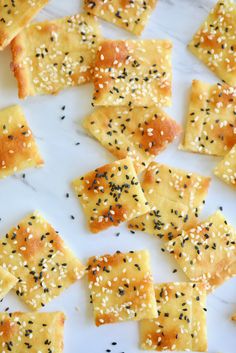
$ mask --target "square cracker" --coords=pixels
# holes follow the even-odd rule
[[[7,271],[5,270],[0,266],[0,300],[14,287],[17,282],[17,278]]]
[[[127,30],[137,35],[141,34],[150,16],[156,5],[157,0],[145,0],[147,1],[139,0],[134,1],[126,0],[116,0],[104,2],[104,0],[84,0],[84,9],[90,14],[92,14]]]
[[[8,45],[9,45],[12,40],[32,19],[48,2],[48,0],[39,0],[35,1],[23,0],[0,0],[0,12],[1,16],[0,25],[0,50],[2,50]]]
[[[204,222],[199,224],[198,226],[187,231],[183,231],[181,235],[168,243],[166,246],[167,251],[172,254],[184,272],[189,278],[191,281],[204,283],[208,292],[213,290],[229,278],[236,275],[236,264],[235,260],[236,252],[236,232],[234,228],[228,224],[221,212],[217,211]]]
[[[185,136],[181,148],[188,151],[219,156],[223,156],[229,152],[236,142],[236,89],[225,84],[219,84],[212,85],[196,80],[194,80],[192,84],[188,114],[186,124]]]
[[[154,162],[152,162],[147,169],[144,175],[142,186],[146,198],[151,208],[151,211],[140,217],[133,219],[128,223],[131,229],[144,231],[157,236],[165,240],[169,240],[181,234],[182,229],[187,229],[197,224],[197,219],[205,201],[210,182],[210,178],[201,176],[195,173],[187,172],[178,168],[174,168]]]
[[[236,86],[236,64],[235,60],[236,40],[235,34],[236,30],[236,5],[234,0],[219,0],[214,8],[210,13],[207,19],[200,28],[188,46],[191,52],[198,58],[223,81],[228,83],[229,85]]]
[[[2,110],[0,110],[0,179],[30,167],[39,167],[43,165],[43,161],[40,155],[32,133],[25,118],[23,111],[19,106],[15,105]]]
[[[218,164],[214,170],[214,174],[221,179],[226,183],[236,188],[236,144],[230,151],[219,164]]]
[[[122,253],[119,251],[112,255],[108,255],[91,257],[88,262],[88,274],[89,286],[91,293],[91,300],[93,304],[95,322],[97,326],[129,320],[140,320],[146,318],[153,318],[157,316],[156,311],[156,306],[155,295],[152,276],[150,271],[149,256],[149,252],[144,251],[131,251],[128,253]]]
[[[181,131],[181,127],[163,111],[157,107],[144,108],[112,107],[101,107],[86,118],[83,125],[100,143],[119,159],[127,157],[132,158],[137,173],[143,171],[154,158],[174,140]]]
[[[156,105],[160,106],[171,105],[172,85],[172,69],[171,56],[172,42],[165,40],[104,40],[100,46],[97,53],[94,74],[94,91],[93,104],[105,106],[115,105],[122,106],[151,106]]]
[[[155,290],[158,314],[158,318],[150,320],[142,320],[140,323],[140,338],[141,348],[148,350],[164,351],[168,350],[175,351],[194,351],[203,352],[207,351],[206,308],[206,291],[202,285],[197,285],[193,283],[186,283],[165,283],[155,285]]]
[[[137,177],[133,164],[130,158],[126,158],[98,168],[77,179],[72,182],[72,185],[78,198],[79,198],[85,213],[90,231],[94,233],[104,230],[112,226],[117,226],[122,222],[127,221],[150,210]]]
[[[78,14],[76,15],[54,20],[37,23],[31,25],[25,29],[13,40],[11,45],[13,60],[12,68],[18,83],[18,92],[19,98],[23,98],[40,94],[55,94],[65,88],[79,85],[91,81],[93,76],[93,69],[95,57],[101,36],[98,24],[94,17],[84,14]]]
[[[39,309],[51,300],[59,295],[68,287],[83,275],[84,271],[84,267],[67,246],[59,235],[52,227],[37,211],[25,218],[15,227],[10,230],[0,241],[0,264],[19,280],[15,287],[16,293],[22,300],[34,310]]]
[[[64,327],[65,315],[61,312],[39,313],[32,313],[14,312],[12,313],[0,313],[0,342],[1,352],[12,352],[17,353],[28,352],[53,353],[51,352],[59,353],[63,353],[64,341]]]

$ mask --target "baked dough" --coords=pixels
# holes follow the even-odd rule
[[[0,0],[0,50],[3,50],[12,40],[32,19],[48,2],[48,0],[39,0],[35,1],[23,0]]]
[[[37,211],[22,220],[17,226],[13,228],[1,239],[0,246],[0,264],[19,280],[15,287],[16,295],[34,310],[44,307],[49,301],[58,296],[68,287],[84,274],[84,267],[67,246],[55,230],[51,226]]]
[[[23,98],[40,94],[55,94],[67,87],[75,86],[92,81],[94,61],[98,46],[101,39],[100,30],[96,19],[92,16],[84,14],[78,14],[76,15],[40,23],[36,23],[31,25],[25,29],[13,40],[11,45],[13,61],[12,68],[18,83],[18,92],[19,98]]]
[[[157,236],[166,240],[172,239],[181,234],[182,229],[187,229],[197,224],[198,218],[205,201],[210,182],[210,178],[201,176],[195,173],[187,172],[183,170],[158,163],[152,162],[147,169],[144,175],[142,186],[146,198],[149,203],[151,211],[140,217],[133,219],[129,222],[129,228],[136,230],[140,230]]]
[[[5,270],[0,266],[0,300],[14,287],[17,282],[17,278],[7,271]]]
[[[217,211],[204,222],[199,224],[196,228],[191,229],[187,231],[183,231],[181,235],[168,243],[166,247],[167,251],[173,255],[184,272],[189,278],[191,281],[202,282],[204,283],[208,292],[210,292],[229,278],[236,275],[236,264],[235,260],[236,252],[236,231],[227,222],[221,212]]]
[[[91,293],[91,300],[93,304],[95,322],[97,326],[129,320],[140,320],[146,318],[150,319],[157,316],[155,296],[153,281],[150,270],[149,257],[149,252],[144,251],[131,251],[128,253],[122,253],[118,251],[112,255],[108,255],[91,257],[88,262],[88,274],[89,286]]]
[[[236,143],[236,89],[225,84],[219,84],[212,85],[197,80],[193,80],[189,108],[186,124],[186,129],[182,149],[193,152],[219,156],[225,156]]]
[[[44,164],[39,152],[32,133],[25,118],[22,110],[19,106],[15,105],[2,110],[0,110],[0,179],[30,167],[39,167]]]
[[[120,159],[127,157],[132,158],[137,173],[142,172],[156,156],[172,142],[181,131],[181,127],[163,111],[156,107],[145,108],[111,107],[100,107],[84,120],[84,127],[107,149],[116,157]]]
[[[147,1],[139,0],[132,1],[128,0],[110,0],[105,2],[104,0],[84,0],[84,9],[90,14],[92,14],[127,30],[137,35],[141,34],[144,28],[147,23],[150,16],[155,7],[157,0],[145,0]]]
[[[99,46],[96,58],[94,76],[94,90],[93,105],[109,106],[113,105],[120,106],[151,106],[156,105],[160,106],[171,105],[172,85],[172,69],[171,56],[172,42],[165,40],[106,40]]]
[[[236,144],[224,158],[216,167],[214,170],[214,174],[221,179],[226,183],[234,187],[236,187]]]
[[[210,13],[207,19],[195,35],[189,46],[190,51],[198,58],[223,81],[227,82],[229,85],[236,86],[236,63],[235,59],[236,41],[235,33],[236,31],[236,3],[232,0],[219,0],[214,8]]]
[[[234,314],[233,315],[231,319],[234,321],[236,321],[236,313]]]
[[[84,175],[84,176],[73,181],[72,184],[76,194],[80,201],[86,216],[90,231],[94,233],[104,230],[112,226],[117,226],[122,222],[127,221],[150,210],[140,185],[132,162],[130,158],[126,158],[101,167]]]
[[[65,316],[62,312],[32,313],[14,312],[10,314],[6,313],[0,313],[0,345],[2,353],[12,352],[17,353],[29,352],[30,353],[63,353],[64,341],[64,326]]]
[[[148,350],[164,351],[168,350],[175,351],[194,351],[203,352],[207,351],[206,308],[206,292],[203,286],[198,284],[181,282],[183,283],[164,283],[155,285],[155,291],[157,304],[158,318],[150,320],[142,320],[140,323],[140,328],[141,348]]]

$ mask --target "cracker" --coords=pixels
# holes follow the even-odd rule
[[[234,187],[236,187],[236,144],[224,158],[216,167],[214,170],[214,174],[221,179],[226,183]]]
[[[88,262],[88,274],[89,286],[91,293],[91,300],[93,304],[95,322],[97,326],[129,320],[140,320],[146,318],[150,319],[156,317],[156,308],[155,295],[152,276],[150,271],[149,254],[146,250],[141,251],[131,251],[128,253],[122,253],[119,251],[112,255],[108,255],[91,257]]]
[[[142,186],[146,198],[149,203],[151,211],[140,217],[133,219],[129,222],[129,228],[136,230],[140,230],[157,236],[166,240],[172,239],[181,234],[182,229],[187,229],[197,224],[197,220],[205,201],[210,182],[210,178],[201,176],[195,173],[187,172],[183,170],[158,163],[152,162],[149,166],[144,175]]]
[[[223,283],[229,278],[236,275],[236,265],[235,261],[236,251],[236,232],[231,225],[228,224],[221,212],[217,211],[204,222],[200,223],[197,227],[183,232],[180,236],[168,243],[166,247],[167,251],[172,254],[184,272],[192,282],[204,282],[208,292],[212,291],[218,286]]]
[[[132,161],[128,158],[126,158],[98,168],[88,173],[84,176],[73,181],[72,184],[76,194],[80,201],[86,217],[90,231],[94,233],[104,230],[112,226],[117,226],[122,222],[127,221],[150,210],[137,177]]]
[[[105,40],[99,47],[96,57],[94,75],[94,91],[93,104],[105,106],[115,105],[122,106],[151,106],[156,105],[160,106],[171,105],[172,85],[172,69],[171,56],[172,42],[165,40]]]
[[[0,267],[0,300],[14,287],[17,282],[17,278],[7,271]]]
[[[166,283],[155,285],[155,290],[158,314],[158,318],[150,320],[144,320],[140,322],[140,334],[141,348],[148,350],[164,351],[168,350],[175,351],[196,351],[203,352],[207,351],[206,315],[206,292],[203,286],[192,283],[186,283]]]
[[[100,107],[84,120],[84,126],[91,134],[95,138],[118,159],[128,157],[132,158],[135,168],[138,173],[144,170],[154,158],[172,142],[181,131],[181,127],[163,111],[156,107],[145,108],[111,107]]]
[[[182,149],[193,152],[219,156],[223,156],[227,154],[236,142],[236,89],[225,84],[219,84],[211,85],[197,80],[193,80],[189,108],[186,124],[186,129]]]
[[[132,1],[128,0],[117,0],[110,2],[104,2],[104,0],[97,0],[93,1],[89,0],[84,0],[84,9],[90,14],[92,14],[127,30],[137,35],[141,35],[141,34],[145,27],[152,12],[156,6],[157,0],[149,0],[145,1],[141,0]]]
[[[44,164],[39,152],[32,133],[25,118],[22,110],[19,106],[15,105],[2,110],[0,110],[0,179],[25,169],[33,167],[39,167]]]
[[[33,18],[48,2],[48,0],[28,1],[30,0],[14,0],[16,1],[8,0],[0,0],[0,12],[1,16],[0,23],[0,50],[2,50],[9,45],[13,38],[17,36],[20,32]]]
[[[236,28],[236,3],[232,0],[219,0],[214,8],[210,13],[207,19],[200,28],[189,45],[190,51],[206,65],[212,71],[222,80],[233,86],[236,85],[236,64],[235,60],[236,40],[235,34]]]
[[[51,226],[37,211],[22,220],[17,226],[13,228],[1,239],[0,246],[0,264],[19,280],[15,287],[16,293],[22,300],[34,310],[39,309],[51,300],[59,295],[68,287],[83,275],[84,271],[84,267],[67,246],[55,230]]]
[[[231,321],[236,321],[236,313],[234,314],[233,314],[231,318],[233,320]]]
[[[32,353],[40,352],[41,353],[63,353],[64,341],[64,327],[65,315],[61,312],[39,313],[32,313],[14,312],[12,313],[0,313],[0,345],[2,353],[12,352],[17,353],[27,352]]]
[[[25,29],[13,40],[11,45],[13,60],[12,68],[18,83],[18,92],[19,98],[23,98],[40,94],[55,94],[65,88],[75,86],[92,81],[95,56],[101,36],[98,24],[94,17],[84,14],[78,14],[59,19],[33,24]]]

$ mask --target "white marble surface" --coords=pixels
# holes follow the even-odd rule
[[[120,236],[116,237],[118,229],[114,228],[94,236],[88,232],[81,209],[70,188],[70,182],[73,178],[114,159],[99,144],[86,135],[81,125],[82,118],[92,110],[90,103],[92,91],[92,85],[67,90],[54,97],[48,96],[30,98],[22,102],[17,99],[16,83],[9,69],[11,53],[7,50],[0,54],[0,108],[18,102],[23,106],[28,120],[37,140],[46,163],[44,168],[37,170],[27,170],[25,180],[21,174],[0,181],[0,234],[5,234],[11,225],[15,223],[28,213],[36,209],[40,210],[55,227],[79,257],[85,262],[88,256],[121,250],[125,251],[145,248],[150,251],[155,282],[185,280],[180,270],[173,275],[172,270],[177,267],[170,258],[161,252],[161,241],[143,233],[131,234],[123,224],[119,229]],[[144,33],[142,38],[170,38],[174,42],[173,65],[174,73],[173,94],[173,107],[167,111],[179,122],[183,124],[186,111],[188,92],[192,79],[197,78],[212,82],[218,81],[205,67],[186,50],[186,45],[205,17],[215,1],[211,0],[160,0]],[[138,324],[133,322],[105,326],[96,328],[93,322],[86,279],[84,278],[65,292],[46,307],[45,311],[64,310],[67,316],[65,335],[65,353],[104,353],[108,348],[113,353],[140,353],[138,346]],[[236,309],[236,278],[226,283],[208,297],[208,333],[210,353],[236,353],[236,325],[230,321],[230,316]],[[236,228],[235,207],[236,193],[213,176],[211,171],[219,159],[177,151],[178,140],[158,157],[160,161],[189,170],[212,176],[213,180],[202,217],[203,218],[215,211],[219,206],[223,206],[225,215]],[[77,0],[51,0],[49,5],[37,16],[39,20],[72,14],[81,10],[82,4]],[[101,21],[104,36],[112,38],[133,38],[129,33]],[[10,306],[11,311],[28,309],[10,292],[1,305],[1,311]],[[112,341],[118,342],[116,346],[110,346]],[[70,195],[69,200],[64,196],[68,191]],[[65,113],[60,109],[66,104]],[[65,114],[66,118],[62,121],[60,117]],[[72,214],[76,219],[71,219]]]

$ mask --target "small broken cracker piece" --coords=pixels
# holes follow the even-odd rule
[[[94,62],[98,46],[101,39],[100,31],[97,20],[92,16],[84,14],[78,14],[59,19],[37,23],[31,25],[23,30],[12,42],[11,46],[13,59],[12,68],[18,83],[18,92],[19,98],[23,98],[40,94],[55,94],[64,88],[76,86],[87,82],[91,82],[93,78],[93,74]]]
[[[146,250],[141,251],[131,251],[128,253],[122,253],[119,251],[112,255],[108,255],[91,257],[88,262],[88,272],[89,288],[91,292],[91,300],[93,304],[95,322],[97,326],[129,320],[139,320],[147,318],[151,319],[157,316],[155,295],[152,276],[150,271],[149,254]]]
[[[137,35],[141,35],[141,34],[145,27],[152,12],[156,6],[157,0],[145,0],[147,1],[139,0],[132,1],[128,0],[113,0],[111,4],[111,2],[104,2],[104,0],[97,0],[93,1],[89,0],[84,0],[84,10],[91,14],[99,17],[103,19],[127,30]]]
[[[26,120],[23,112],[20,106],[16,105],[0,110],[0,179],[30,167],[39,167],[43,165],[43,161],[38,150],[35,140]]]
[[[0,0],[0,12],[1,16],[0,23],[0,50],[2,50],[9,45],[13,38],[17,36],[22,30],[36,15],[48,2],[48,0],[39,0],[35,1],[23,0]]]
[[[172,68],[171,57],[172,43],[167,40],[104,40],[98,48],[95,64],[94,75],[94,88],[93,105],[111,106],[151,106],[155,105],[160,106],[167,106],[171,105],[172,88]]]
[[[187,229],[197,224],[198,217],[204,204],[211,178],[201,176],[195,173],[187,172],[177,168],[173,168],[156,162],[152,162],[145,172],[142,184],[141,184],[150,207],[151,211],[140,217],[133,219],[129,222],[129,228],[136,230],[140,230],[157,236],[166,240],[170,240],[181,234],[182,229]]]
[[[236,64],[235,60],[236,40],[235,34],[236,28],[236,3],[232,0],[219,0],[214,8],[210,13],[207,19],[200,28],[188,46],[191,52],[222,80],[230,85],[235,86],[236,84]]]
[[[165,283],[155,285],[155,291],[157,306],[158,317],[151,320],[142,320],[140,323],[140,340],[141,348],[146,350],[167,351],[165,350],[178,351],[196,351],[203,352],[207,351],[206,313],[206,290],[201,284],[187,283]]]
[[[115,156],[120,159],[130,157],[133,161],[137,173],[142,172],[159,153],[166,148],[168,144],[172,142],[181,131],[179,124],[173,120],[163,111],[157,107],[144,108],[142,107],[137,108],[123,107],[100,107],[84,120],[84,126],[90,133],[94,137],[107,149]]]
[[[186,131],[181,149],[199,153],[220,156],[225,156],[236,143],[236,89],[225,84],[219,84],[212,85],[197,80],[193,80],[192,84],[189,108],[186,124]]]
[[[234,187],[236,187],[236,144],[224,158],[216,167],[214,170],[214,174],[221,179],[226,183]]]
[[[32,313],[15,312],[11,313],[0,313],[0,345],[3,349],[3,352],[15,352],[13,353],[31,352],[50,353],[48,352],[63,353],[64,341],[64,328],[65,316],[63,312]]]
[[[130,158],[126,158],[106,165],[96,169],[73,181],[72,184],[76,194],[80,201],[86,217],[90,231],[94,233],[104,230],[112,226],[117,226],[122,222],[128,221],[137,216],[148,212],[150,209],[144,195],[132,162]]]
[[[222,284],[228,279],[236,275],[236,264],[235,260],[236,252],[236,231],[225,219],[221,212],[217,211],[204,222],[199,223],[197,227],[182,232],[181,235],[167,243],[166,248],[169,253],[171,253],[189,279],[194,282],[203,282],[205,285],[208,292],[212,291],[218,286]]]
[[[58,296],[68,287],[84,275],[84,267],[69,248],[65,244],[63,240],[47,221],[36,211],[22,220],[16,227],[12,228],[0,242],[0,264],[19,280],[15,287],[16,293],[24,302],[34,310],[44,307],[49,301]]]
[[[17,278],[7,271],[5,270],[0,266],[0,300],[2,300],[5,295],[15,286],[18,280],[17,279]]]

